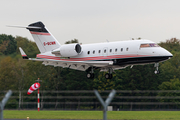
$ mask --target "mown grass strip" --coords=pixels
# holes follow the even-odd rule
[[[28,110],[30,111],[24,110],[4,110],[4,118],[15,119],[25,119],[28,117],[31,119],[102,119],[103,117],[103,112],[101,111],[43,111],[37,112],[39,111],[34,111]],[[157,119],[166,120],[170,119],[172,120],[176,120],[180,119],[180,111],[108,111],[108,119],[127,119],[125,120],[132,119],[137,119],[148,120]]]

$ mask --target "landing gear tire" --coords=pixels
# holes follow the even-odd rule
[[[159,70],[155,70],[154,72],[155,74],[159,74],[160,73]]]
[[[106,73],[105,76],[106,79],[112,79],[112,74]]]
[[[158,69],[159,65],[159,63],[155,63],[154,67],[156,67],[156,70],[154,72],[155,74],[159,74],[160,73]]]
[[[89,79],[93,79],[94,77],[94,73],[87,73],[87,78]]]

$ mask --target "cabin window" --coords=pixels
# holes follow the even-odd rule
[[[90,51],[88,51],[87,54],[90,54]]]
[[[126,50],[127,52],[129,48],[126,48]]]
[[[101,50],[99,50],[99,53],[101,53]]]
[[[93,54],[95,54],[95,50],[94,49]]]
[[[123,51],[123,48],[121,48],[121,51]]]
[[[112,49],[110,49],[110,52],[112,52]]]
[[[106,53],[106,49],[105,48],[104,53]]]
[[[117,48],[116,47],[115,52],[117,52]]]

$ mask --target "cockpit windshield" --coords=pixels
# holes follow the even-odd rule
[[[141,43],[140,48],[151,47],[159,47],[159,45],[155,43],[150,43],[146,44],[142,44]]]

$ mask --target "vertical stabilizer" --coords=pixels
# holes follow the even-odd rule
[[[42,53],[46,52],[51,51],[60,47],[60,44],[54,37],[47,29],[46,27],[45,29],[45,25],[41,22],[38,22],[30,24],[27,28],[29,30],[33,37],[41,53]]]

